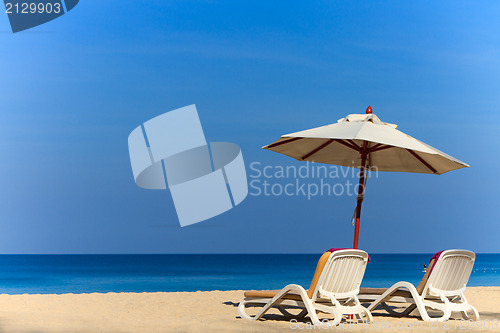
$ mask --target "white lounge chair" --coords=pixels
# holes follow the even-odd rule
[[[334,320],[330,324],[335,325],[339,323],[344,315],[355,315],[360,319],[364,316],[366,322],[372,322],[372,317],[369,311],[361,305],[357,296],[369,257],[367,253],[361,250],[345,249],[323,254],[319,261],[310,287],[307,292],[302,286],[295,284],[290,284],[279,291],[253,291],[245,292],[245,298],[239,303],[238,312],[243,319],[258,320],[272,307],[277,307],[280,312],[287,316],[294,316],[285,309],[288,308],[298,308],[303,310],[295,317],[302,318],[308,313],[314,325],[321,325],[316,312],[334,314]],[[255,316],[251,316],[246,313],[246,306],[262,306],[262,308]]]
[[[468,303],[464,295],[465,289],[475,261],[475,255],[472,251],[460,250],[447,250],[435,255],[431,261],[421,282],[417,287],[408,282],[398,282],[388,289],[378,288],[360,288],[359,300],[373,302],[367,309],[371,311],[379,305],[392,315],[405,316],[417,309],[421,317],[425,321],[437,320],[442,321],[448,320],[453,312],[461,312],[464,319],[469,319],[467,312],[471,310],[475,320],[480,320],[479,315],[476,309]],[[411,303],[403,312],[397,312],[391,309],[385,302],[404,303]],[[431,318],[426,309],[429,308],[443,312],[442,316],[438,318]]]

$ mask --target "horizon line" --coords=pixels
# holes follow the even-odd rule
[[[193,252],[191,253],[0,253],[0,256],[9,255],[319,255],[325,252],[287,253],[275,252],[263,253],[224,253],[220,252],[214,253],[205,253]],[[436,252],[369,252],[370,255],[377,254],[395,254],[399,255],[412,254],[433,254]],[[475,252],[475,254],[500,254],[500,252]]]

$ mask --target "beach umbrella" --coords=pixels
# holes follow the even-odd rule
[[[365,186],[365,172],[370,170],[383,171],[441,174],[453,170],[470,166],[398,130],[396,125],[382,122],[373,112],[369,105],[365,114],[351,114],[333,124],[284,135],[280,139],[262,148],[289,156],[301,161],[306,161],[358,168],[360,169],[357,201],[355,216],[354,248],[358,248],[358,244],[361,210]]]

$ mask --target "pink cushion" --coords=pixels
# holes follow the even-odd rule
[[[434,255],[431,259],[430,261],[432,261],[432,259],[434,259],[434,263],[427,269],[431,270],[429,272],[429,277],[440,256],[444,251],[443,249],[442,251],[440,251],[435,254]]]

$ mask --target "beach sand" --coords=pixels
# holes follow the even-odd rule
[[[243,291],[212,291],[206,292],[149,293],[107,293],[47,295],[0,295],[0,332],[240,332],[292,331],[291,327],[296,327],[295,331],[312,331],[306,328],[307,317],[300,324],[303,329],[299,329],[299,324],[292,324],[277,311],[273,310],[266,315],[265,319],[256,322],[239,318],[237,310],[238,302],[243,298]],[[378,310],[373,312],[375,322],[372,327],[357,328],[345,324],[343,328],[332,328],[324,331],[367,332],[381,331],[388,332],[431,332],[456,331],[469,331],[500,332],[500,326],[493,330],[494,320],[500,320],[500,287],[467,287],[466,298],[479,310],[482,320],[479,328],[460,330],[461,322],[449,321],[448,328],[434,329],[416,317],[392,318]],[[387,329],[388,325],[394,328]],[[490,328],[485,327],[490,323]]]

